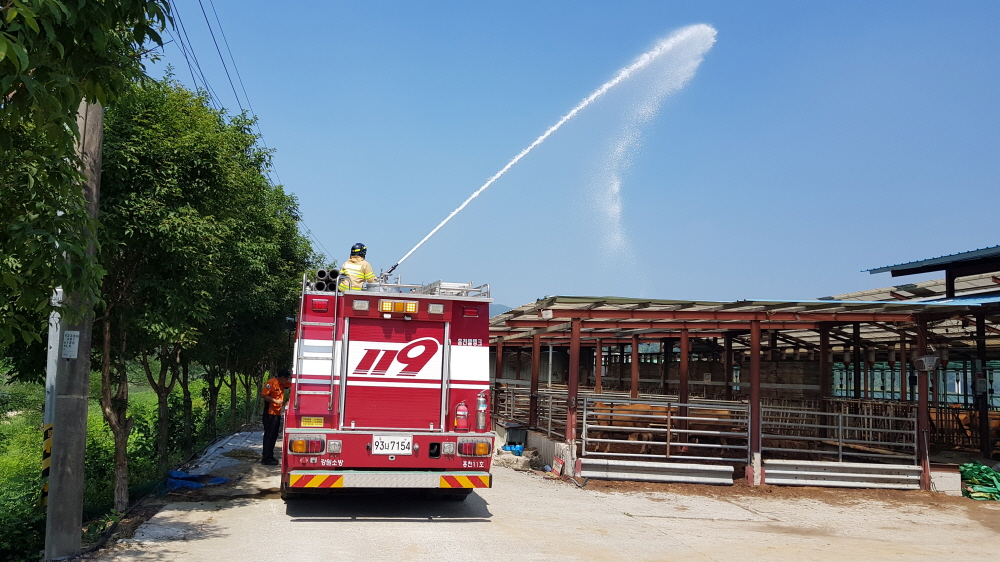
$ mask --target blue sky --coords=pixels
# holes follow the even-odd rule
[[[643,93],[643,79],[624,83],[571,120],[479,197],[400,267],[403,282],[470,281],[491,283],[496,302],[514,306],[551,294],[607,295],[714,300],[751,298],[804,299],[894,284],[889,275],[870,276],[863,269],[994,245],[1000,146],[1000,4],[993,2],[447,2],[310,3],[218,2],[215,6],[267,144],[274,149],[277,177],[299,199],[306,224],[335,259],[344,260],[352,243],[366,242],[375,271],[390,267],[465,198],[581,100],[673,30],[701,22],[717,29],[716,42],[686,87],[666,99],[655,117],[646,123],[621,187],[622,223],[631,246],[630,255],[607,253],[595,179],[630,105]],[[196,0],[177,0],[179,12],[207,78],[223,106],[238,108]],[[192,82],[176,41],[150,70],[156,76],[170,63],[181,81]]]

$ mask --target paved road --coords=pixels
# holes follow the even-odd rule
[[[257,465],[238,485],[218,492],[226,495],[204,501],[171,503],[138,530],[133,540],[102,554],[98,559],[109,561],[182,560],[186,561],[259,560],[317,561],[390,560],[482,561],[487,560],[699,560],[845,560],[995,560],[1000,542],[1000,506],[960,499],[939,499],[922,493],[876,494],[881,500],[866,499],[855,491],[840,499],[802,492],[803,498],[750,493],[728,488],[709,494],[658,492],[614,493],[500,468],[495,470],[495,488],[478,491],[463,503],[427,499],[412,493],[313,498],[285,503],[276,495],[276,471]]]

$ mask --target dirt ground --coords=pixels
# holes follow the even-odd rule
[[[226,485],[174,492],[135,509],[135,520],[120,526],[120,541],[85,558],[110,562],[168,560],[205,561],[258,559],[262,529],[277,541],[281,555],[298,560],[478,560],[501,557],[522,560],[726,560],[798,561],[805,560],[958,560],[994,558],[1000,537],[1000,502],[983,502],[920,491],[830,489],[806,487],[749,486],[741,479],[734,487],[589,480],[544,477],[543,473],[494,468],[494,489],[478,490],[464,502],[435,501],[413,491],[388,491],[375,494],[342,493],[283,502],[278,494],[278,469],[259,465],[251,447],[233,446],[230,453],[202,466],[232,479]],[[141,518],[153,514],[145,523],[135,525]]]

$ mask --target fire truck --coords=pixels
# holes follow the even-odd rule
[[[294,349],[295,359],[285,420],[281,466],[281,492],[284,499],[301,494],[343,488],[424,488],[447,499],[464,500],[474,489],[492,487],[490,471],[495,435],[491,430],[488,355],[489,285],[435,282],[428,285],[370,283],[362,290],[338,290],[336,273],[319,270],[313,283],[304,276]]]

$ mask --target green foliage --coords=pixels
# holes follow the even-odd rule
[[[143,74],[142,50],[150,41],[160,44],[159,32],[168,20],[167,0],[104,0],[100,2],[64,2],[57,0],[3,0],[0,4],[0,223],[5,232],[0,238],[0,350],[15,340],[40,341],[37,315],[47,316],[53,289],[58,286],[83,296],[84,302],[95,301],[102,270],[87,250],[97,223],[88,215],[80,187],[80,161],[73,148],[77,135],[76,113],[83,99],[106,105]]]
[[[298,231],[297,201],[264,175],[270,164],[270,153],[259,147],[252,120],[243,115],[230,118],[210,107],[206,95],[191,92],[168,77],[162,81],[142,83],[107,113],[101,211],[104,228],[101,235],[102,263],[108,271],[104,295],[109,306],[136,306],[133,324],[157,342],[194,345],[206,331],[216,331],[215,353],[225,353],[219,339],[228,338],[263,319],[275,321],[263,331],[280,332],[284,316],[295,312],[300,273],[312,265],[312,249]]]
[[[40,385],[14,383],[0,384],[0,529],[5,529],[0,535],[0,553],[5,553],[4,560],[39,560],[38,552],[43,548],[45,521],[44,511],[40,509],[42,436],[40,429],[44,391]]]
[[[0,379],[0,529],[0,560],[37,560],[43,543],[45,518],[44,511],[38,507],[41,487],[40,469],[42,445],[41,425],[44,394],[42,385],[11,382],[7,379]],[[114,473],[113,457],[114,447],[112,435],[93,399],[89,413],[85,465],[85,520],[95,520],[91,530],[96,534],[112,520]],[[146,387],[138,386],[132,396],[129,411],[136,421],[128,443],[129,468],[132,482],[131,495],[134,500],[152,491],[162,480],[157,473],[156,418],[156,395]],[[205,404],[206,386],[202,380],[193,383],[196,448],[204,447],[211,441]],[[171,427],[180,427],[180,391],[175,391],[169,398]],[[171,466],[183,461],[180,440],[171,439],[169,451]],[[220,397],[220,426],[228,416],[228,394]],[[245,415],[243,389],[238,393],[237,414],[241,420]],[[96,372],[92,379],[100,380]]]
[[[10,364],[12,381],[42,383],[45,379],[47,360],[47,350],[46,339],[27,341],[16,339],[4,351]],[[39,329],[48,331],[47,322],[38,319],[38,324],[45,327]]]
[[[40,559],[39,552],[44,548],[45,512],[38,506],[41,478],[37,465],[32,473],[27,472],[6,476],[0,473],[0,482],[4,483],[0,491],[0,528],[5,529],[0,535],[0,550],[3,560],[14,562],[35,562]]]
[[[98,541],[103,534],[120,521],[122,514],[112,509],[110,512],[91,522],[87,525],[83,533],[83,543],[94,543]]]

